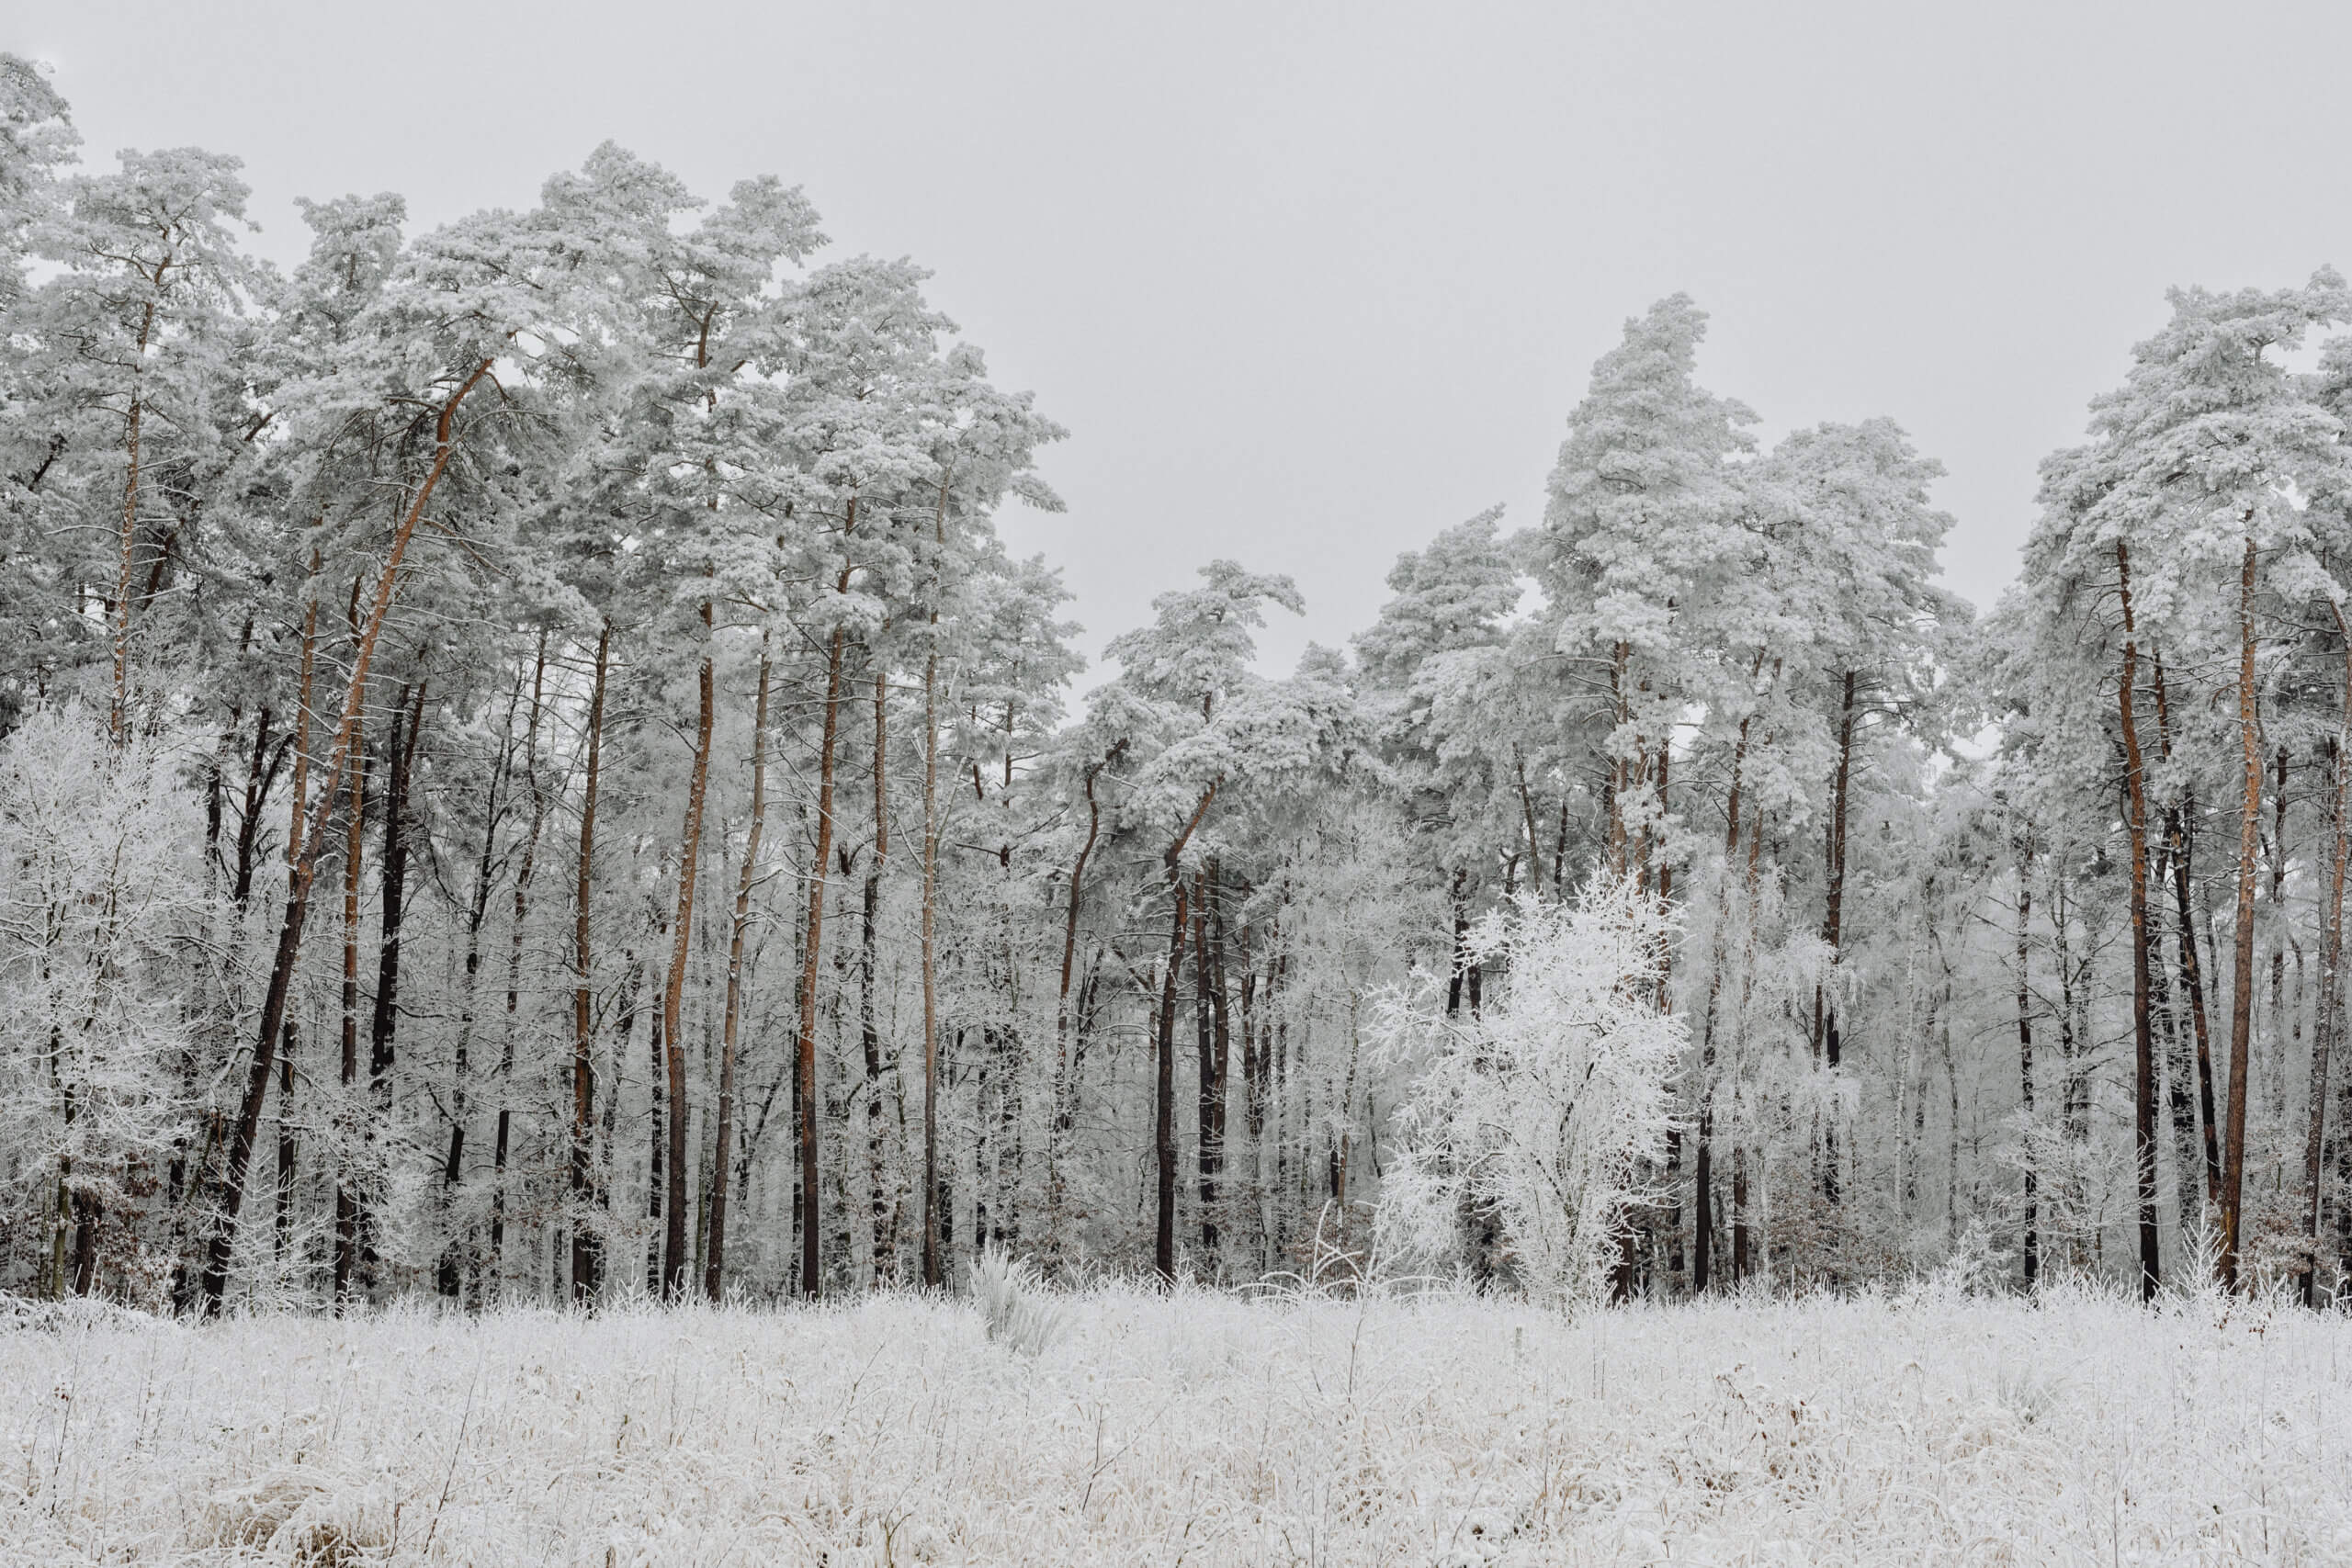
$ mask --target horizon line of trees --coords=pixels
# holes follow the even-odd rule
[[[1937,583],[1939,467],[1889,419],[1808,427],[1762,450],[1750,410],[1696,380],[1706,316],[1679,294],[1630,321],[1569,419],[1540,522],[1514,535],[1491,508],[1399,558],[1375,624],[1279,678],[1258,671],[1255,631],[1304,603],[1291,580],[1216,560],[1107,647],[1119,670],[1070,711],[1078,658],[1057,571],[1006,554],[991,519],[1007,502],[1058,507],[1035,463],[1062,434],[929,306],[911,262],[833,260],[806,197],[765,176],[713,203],[612,144],[544,184],[537,205],[411,233],[396,195],[305,202],[311,253],[287,271],[245,254],[238,161],[179,148],[83,171],[67,106],[35,67],[0,54],[0,1287],[219,1312],[237,1304],[776,1297],[953,1282],[981,1247],[1023,1250],[1062,1278],[1104,1269],[1233,1282],[1390,1259],[1544,1295],[1645,1297],[1859,1284],[1952,1261],[2028,1289],[2055,1272],[2339,1292],[2352,1268],[2342,917],[2352,790],[2350,290],[2327,269],[2292,289],[2181,291],[2079,446],[2051,457],[2019,583],[1983,619]]]

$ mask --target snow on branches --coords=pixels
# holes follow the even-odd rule
[[[1523,897],[1475,922],[1464,940],[1469,962],[1509,968],[1501,997],[1475,1012],[1446,1016],[1443,978],[1423,971],[1382,998],[1372,1030],[1385,1056],[1421,1066],[1396,1120],[1404,1148],[1386,1174],[1378,1221],[1383,1251],[1403,1266],[1442,1267],[1463,1258],[1465,1224],[1491,1215],[1507,1247],[1506,1267],[1532,1296],[1566,1304],[1598,1300],[1616,1258],[1629,1208],[1648,1199],[1643,1168],[1663,1153],[1674,1119],[1669,1083],[1690,1036],[1684,1023],[1659,1006],[1659,976],[1676,921],[1668,908],[1625,879],[1597,876],[1568,902]]]

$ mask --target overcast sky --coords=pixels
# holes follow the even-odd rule
[[[1679,288],[1713,313],[1702,379],[1758,410],[1768,439],[1797,424],[1891,414],[1951,470],[1938,498],[1959,520],[1946,559],[1951,585],[1986,605],[2013,573],[2041,454],[2079,435],[2086,399],[2120,378],[2132,343],[2160,322],[2168,284],[2281,286],[2352,257],[2345,107],[2352,6],[1994,4],[1888,5],[865,4],[363,4],[20,0],[0,44],[50,61],[96,159],[120,148],[198,143],[245,158],[265,254],[290,261],[304,243],[293,198],[398,189],[420,223],[533,200],[541,179],[613,137],[718,197],[736,177],[772,171],[808,190],[840,255],[909,254],[935,271],[933,297],[987,352],[999,384],[1029,389],[1073,434],[1045,464],[1069,512],[1005,517],[1010,540],[1064,567],[1091,652],[1214,556],[1295,576],[1310,610],[1268,637],[1269,661],[1285,669],[1308,637],[1338,644],[1375,613],[1394,556],[1498,500],[1532,525],[1566,414],[1626,317]]]

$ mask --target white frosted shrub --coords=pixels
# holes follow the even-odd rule
[[[1472,962],[1508,966],[1508,981],[1478,1015],[1443,1013],[1443,977],[1425,974],[1383,998],[1372,1030],[1381,1052],[1420,1069],[1396,1117],[1403,1149],[1385,1180],[1378,1222],[1384,1252],[1399,1266],[1444,1272],[1460,1258],[1466,1215],[1492,1213],[1508,1247],[1507,1266],[1532,1296],[1566,1304],[1595,1299],[1604,1287],[1628,1206],[1643,1198],[1642,1164],[1661,1155],[1673,1118],[1668,1086],[1688,1036],[1682,1023],[1658,1008],[1659,965],[1672,934],[1669,913],[1626,881],[1595,880],[1566,904],[1525,897],[1473,926],[1467,939]]]
[[[981,1307],[988,1337],[1025,1355],[1035,1356],[1048,1347],[1059,1335],[1065,1323],[1062,1308],[1048,1296],[1035,1266],[991,1244],[971,1263],[969,1276],[974,1299]]]

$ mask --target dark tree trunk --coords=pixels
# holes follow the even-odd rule
[[[569,1179],[573,1212],[570,1294],[575,1303],[585,1304],[594,1299],[601,1283],[604,1241],[594,1213],[592,1165],[594,1124],[594,1083],[591,1048],[593,1038],[593,966],[592,921],[596,814],[600,777],[601,746],[609,666],[611,624],[608,619],[600,624],[586,735],[585,778],[579,837],[575,895],[572,1093],[573,1111]]]
[[[1839,961],[1846,869],[1849,788],[1855,722],[1856,673],[1849,670],[1843,676],[1838,763],[1834,782],[1833,803],[1826,850],[1827,868],[1824,937],[1833,977]],[[1814,1022],[1815,1055],[1834,1071],[1841,1063],[1842,1044],[1833,982],[1826,998],[1824,986],[1816,985]],[[1840,1201],[1837,1115],[1833,1107],[1824,1122],[1823,1192],[1832,1205]]]
[[[647,1210],[649,1221],[663,1222],[669,1195],[666,1176],[668,1146],[669,1100],[665,1066],[667,1055],[665,1007],[655,1009],[649,1032],[650,1130]],[[664,1242],[657,1240],[648,1250],[647,1287],[650,1294],[660,1295],[664,1285]]]
[[[2301,1264],[2300,1292],[2306,1307],[2314,1304],[2322,1214],[2325,1112],[2332,1053],[2341,1023],[2341,956],[2347,851],[2352,851],[2352,632],[2337,611],[2338,631],[2345,638],[2343,706],[2332,757],[2335,794],[2327,901],[2324,907],[2318,998],[2312,1059],[2304,1171],[2307,1200],[2305,1235],[2307,1253]]]
[[[693,913],[715,714],[713,663],[707,642],[711,628],[711,606],[707,600],[702,610],[706,645],[698,664],[698,712],[696,739],[681,839],[681,856],[671,959],[663,992],[662,1032],[665,1055],[667,1129],[661,1295],[673,1301],[684,1295],[688,1262],[686,1165],[688,1120],[681,1007],[693,936]]]
[[[2017,981],[2017,1022],[2019,1054],[2021,1108],[2028,1129],[2031,1128],[2035,1105],[2035,1084],[2031,1024],[2032,1002],[2030,966],[2030,930],[2031,915],[2031,863],[2034,852],[2030,827],[2022,830],[2018,846],[2016,942]],[[2021,1252],[2024,1282],[2029,1292],[2035,1287],[2040,1272],[2040,1237],[2038,1228],[2038,1170],[2030,1152],[2023,1164],[2023,1230]]]
[[[1174,1123],[1174,1028],[1180,975],[1190,917],[1188,885],[1170,869],[1173,902],[1170,942],[1155,1039],[1155,1124],[1156,1192],[1155,1268],[1162,1281],[1172,1283],[1175,1278],[1175,1201],[1177,1154]]]
[[[291,1244],[296,1188],[298,1148],[292,1119],[296,1028],[290,1020],[283,1026],[279,1056],[280,1103],[277,1135],[274,1255],[282,1263]]]
[[[398,1007],[397,997],[408,855],[407,826],[409,784],[425,693],[416,688],[412,710],[409,689],[404,687],[396,711],[387,756],[388,774],[380,887],[381,908],[378,976],[369,1028],[369,1085],[377,1115],[389,1118],[391,1111]]]
[[[359,1076],[357,1036],[358,912],[369,764],[362,737],[355,736],[356,772],[346,793],[348,801],[344,874],[342,980],[339,1080],[342,1089],[339,1164],[336,1195],[336,1238],[332,1292],[339,1312],[360,1283],[361,1211],[359,1174],[352,1168],[352,1147],[358,1132],[350,1120]]]
[[[520,857],[513,897],[508,972],[498,1077],[499,1101],[493,1133],[492,1201],[487,1264],[494,1294],[503,1294],[503,1255],[512,1123],[513,1080],[517,1043],[525,931],[538,846],[546,817],[547,800],[537,767],[537,739],[543,716],[547,633],[543,628],[537,640],[523,753],[525,777],[533,807]]]
[[[231,1145],[220,1199],[207,1245],[199,1288],[204,1316],[218,1316],[224,1297],[246,1179],[299,956],[310,893],[331,804],[322,800],[290,879],[287,905],[259,1021],[254,1053]],[[327,769],[330,778],[341,775],[354,745],[372,659],[392,604],[404,555],[428,502],[455,451],[454,420],[460,403],[492,369],[492,360],[481,361],[436,411],[435,457],[398,523],[378,580],[365,631],[356,641],[354,664]]]
[[[811,864],[799,1001],[799,1029],[796,1059],[800,1113],[797,1123],[801,1214],[801,1292],[813,1299],[821,1293],[821,1209],[820,1179],[820,1103],[816,1085],[816,1042],[823,922],[829,867],[832,851],[834,773],[845,633],[838,625],[831,635],[820,745],[817,834]],[[840,575],[840,591],[846,592],[851,569],[845,564]]]
[[[2240,602],[2240,663],[2237,693],[2238,720],[2244,764],[2236,889],[2229,1074],[2224,1135],[2218,1272],[2222,1284],[2233,1290],[2238,1285],[2245,1155],[2245,1128],[2254,984],[2255,910],[2264,773],[2259,739],[2256,679],[2256,641],[2254,615],[2257,558],[2256,542],[2248,536],[2243,559]]]
[[[2133,976],[2135,1183],[2143,1301],[2153,1301],[2160,1280],[2156,1199],[2156,1092],[2151,1006],[2146,804],[2142,754],[2134,711],[2138,652],[2131,594],[2128,547],[2120,537],[2116,541],[2120,596],[2125,636],[2118,698],[2120,722],[2126,757],[2126,799],[2131,863],[2130,908]]]
[[[502,747],[486,792],[481,847],[476,863],[473,895],[466,909],[466,947],[462,963],[459,1023],[454,1047],[448,1115],[449,1135],[442,1173],[442,1209],[453,1223],[458,1211],[469,1111],[471,1046],[476,1023],[481,932],[485,925],[494,869],[501,793],[511,758],[513,720],[520,701],[520,677],[502,730]],[[445,1299],[458,1299],[472,1247],[469,1224],[463,1242],[454,1234],[446,1238],[436,1269],[436,1290]]]
[[[744,948],[764,820],[767,725],[770,695],[771,668],[763,637],[757,688],[753,736],[751,814],[730,932],[714,1149],[708,1189],[708,1228],[703,1288],[712,1303],[723,1301],[725,1252]]]
[[[888,773],[888,673],[877,668],[874,675],[874,736],[872,763],[874,843],[864,885],[861,908],[859,1021],[865,1078],[866,1134],[873,1284],[878,1288],[897,1280],[896,1195],[889,1180],[888,1159],[888,1122],[884,1102],[887,1066],[879,1028],[877,1005],[878,919],[881,882],[889,848],[888,818],[886,787]]]
[[[1156,1188],[1155,1269],[1163,1282],[1172,1283],[1175,1278],[1175,1200],[1177,1178],[1174,1097],[1174,1030],[1178,988],[1190,913],[1187,885],[1181,873],[1182,852],[1206,814],[1221,784],[1221,779],[1204,792],[1191,818],[1163,853],[1163,864],[1172,897],[1170,937],[1156,1031],[1155,1127]]]
[[[1073,862],[1069,879],[1063,945],[1057,1003],[1057,1060],[1048,1151],[1049,1244],[1057,1253],[1062,1244],[1062,1224],[1065,1195],[1061,1159],[1072,1123],[1076,1063],[1073,1057],[1070,995],[1087,863],[1099,839],[1101,807],[1094,790],[1098,776],[1123,754],[1128,742],[1123,738],[1086,769],[1081,783],[1089,812],[1087,835]]]

